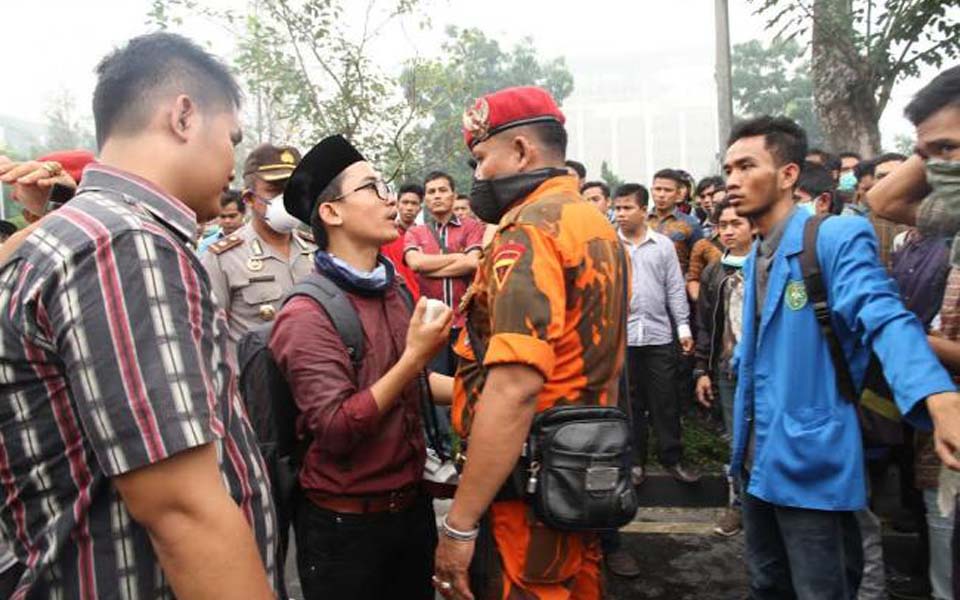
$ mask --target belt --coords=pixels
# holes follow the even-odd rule
[[[414,484],[382,495],[360,496],[335,496],[312,490],[303,490],[305,497],[318,507],[332,512],[348,514],[391,513],[401,512],[411,507],[420,496],[421,492],[419,484]]]

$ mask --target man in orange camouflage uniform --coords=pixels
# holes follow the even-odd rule
[[[477,163],[471,198],[472,209],[483,221],[499,224],[491,244],[485,251],[473,285],[464,300],[475,343],[483,352],[483,366],[477,363],[466,329],[454,347],[461,361],[455,382],[452,416],[455,429],[465,441],[467,457],[455,500],[441,525],[434,584],[446,598],[569,600],[590,600],[602,597],[600,542],[595,534],[556,531],[539,522],[524,499],[503,500],[498,494],[517,462],[535,414],[561,404],[609,405],[617,403],[618,381],[625,349],[624,297],[629,275],[615,231],[605,218],[579,195],[576,179],[564,171],[566,140],[564,118],[550,95],[539,87],[508,88],[477,100],[464,116],[465,139]],[[477,548],[475,540],[483,514],[487,513],[496,550],[484,577],[474,577],[471,593],[468,569]]]

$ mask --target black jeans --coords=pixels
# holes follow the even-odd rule
[[[745,492],[742,496],[742,510],[746,541],[747,564],[750,577],[750,600],[851,600],[857,597],[863,569],[863,551],[859,527],[854,512],[838,512],[793,508],[771,504]]]
[[[363,515],[341,514],[321,509],[308,500],[302,501],[298,508],[295,530],[297,545],[297,564],[305,600],[349,599],[354,600],[379,600],[385,598],[400,598],[414,600],[434,600],[434,591],[431,581],[437,537],[435,516],[431,499],[424,494],[407,510],[396,513],[383,512]]]
[[[680,408],[677,395],[676,378],[678,356],[672,343],[664,345],[629,347],[627,355],[630,387],[630,394],[633,410],[634,438],[638,466],[646,464],[649,429],[651,423],[657,433],[658,457],[661,464],[668,467],[679,463],[682,455]]]

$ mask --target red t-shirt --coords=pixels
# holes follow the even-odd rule
[[[416,249],[427,255],[435,255],[447,253],[464,253],[482,249],[485,226],[479,221],[469,218],[461,220],[454,216],[446,225],[421,225],[410,228],[405,235],[405,253]],[[459,303],[473,279],[473,273],[465,276],[452,278],[433,278],[418,274],[419,289],[423,296],[443,301],[446,305],[454,309],[455,315],[453,326],[458,328],[463,326],[464,319],[459,310]],[[445,251],[440,248],[443,243]]]
[[[269,345],[281,372],[289,383],[293,397],[302,414],[298,418],[297,432],[310,431],[314,439],[307,452],[300,476],[302,488],[332,495],[371,495],[391,492],[421,480],[425,461],[425,448],[420,409],[419,387],[416,380],[410,382],[390,410],[381,415],[369,388],[395,365],[404,349],[410,317],[406,303],[395,286],[382,297],[365,297],[347,293],[363,325],[365,352],[359,374],[355,374],[347,349],[326,313],[309,297],[292,298],[277,315]]]
[[[405,235],[406,231],[399,223],[397,227],[400,234],[396,240],[382,246],[380,251],[382,255],[390,260],[396,268],[397,274],[403,278],[404,282],[411,293],[415,302],[419,300],[420,294],[418,279],[415,272],[409,268],[403,259],[405,244]]]

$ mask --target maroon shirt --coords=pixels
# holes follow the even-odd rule
[[[482,248],[485,226],[477,220],[468,218],[461,221],[455,215],[446,225],[426,224],[410,228],[405,235],[405,253],[416,249],[427,255],[438,255],[444,253],[465,253]],[[453,326],[459,328],[463,326],[464,319],[459,310],[459,303],[473,279],[473,273],[462,277],[450,278],[435,278],[417,274],[421,296],[442,301],[448,306],[454,309],[455,315]],[[441,242],[447,251],[441,251]]]
[[[396,490],[421,480],[425,461],[425,443],[422,431],[417,381],[412,381],[386,413],[380,414],[370,389],[398,360],[404,348],[410,312],[395,287],[381,297],[366,297],[348,294],[359,316],[364,332],[365,353],[357,382],[351,361],[341,338],[324,311],[309,297],[294,298],[279,312],[270,338],[270,348],[281,371],[289,383],[295,400],[302,413],[298,420],[298,433],[308,430],[315,437],[308,450],[300,477],[302,488],[337,495],[372,495]]]

